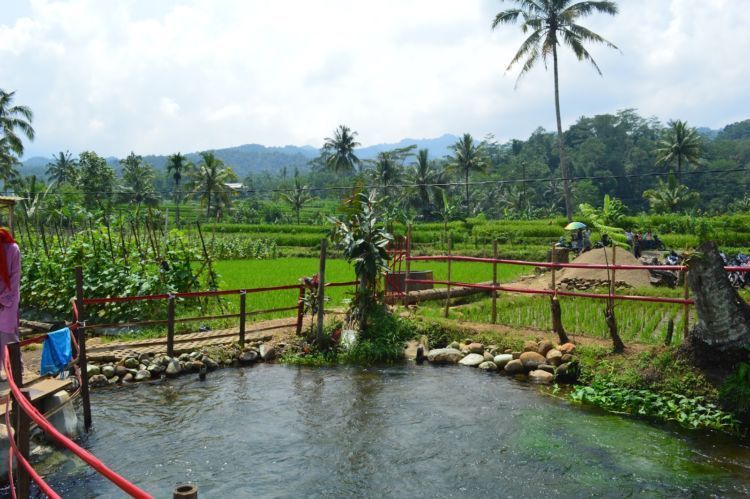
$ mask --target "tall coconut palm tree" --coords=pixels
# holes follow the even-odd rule
[[[295,171],[294,188],[288,192],[283,192],[279,195],[283,201],[288,204],[296,216],[296,220],[298,225],[301,223],[300,216],[301,209],[308,203],[314,199],[315,199],[310,192],[309,186],[300,184],[301,183],[296,172]]]
[[[78,172],[77,173],[78,162],[72,156],[69,151],[64,152],[60,151],[57,156],[53,156],[53,160],[47,164],[46,174],[48,179],[60,185],[65,184],[75,184]]]
[[[31,141],[34,139],[35,133],[31,125],[33,118],[33,114],[30,108],[26,106],[13,106],[12,103],[14,98],[15,92],[7,92],[0,88],[0,137],[5,138],[7,148],[18,157],[22,156],[24,151],[23,143],[17,132],[18,130]]]
[[[180,223],[180,214],[179,207],[181,200],[181,195],[180,184],[183,175],[192,165],[185,156],[178,152],[168,157],[167,172],[171,174],[175,184],[173,193],[175,205],[175,222],[178,227]]]
[[[355,166],[359,168],[359,173],[362,174],[362,161],[354,154],[354,149],[362,144],[356,141],[357,132],[352,130],[347,126],[341,125],[334,131],[334,137],[326,137],[322,152],[325,159],[326,167],[330,170],[339,173],[350,173],[355,170]]]
[[[682,173],[683,165],[695,164],[699,163],[702,152],[702,142],[701,138],[695,129],[689,127],[685,121],[678,120],[676,121],[670,121],[664,137],[658,144],[657,152],[657,164],[663,164],[670,165],[676,163],[677,169],[677,178],[680,183],[682,182]]]
[[[123,187],[120,193],[120,197],[123,202],[134,205],[139,208],[142,203],[148,206],[157,206],[159,199],[154,187],[154,181],[155,175],[153,167],[147,163],[143,161],[142,157],[132,153],[124,159],[119,161],[122,168]]]
[[[410,166],[406,174],[408,183],[413,184],[410,188],[409,194],[411,205],[420,210],[423,218],[428,219],[435,210],[433,205],[438,198],[438,192],[441,188],[435,184],[444,183],[444,176],[443,172],[436,169],[433,163],[429,158],[429,151],[426,149],[420,149],[417,154],[415,163]]]
[[[380,152],[374,161],[372,170],[369,172],[373,179],[381,190],[383,195],[388,193],[386,192],[391,185],[398,183],[403,174],[403,163],[406,158],[412,155],[416,145],[405,147],[387,151]]]
[[[465,191],[465,208],[467,212],[470,211],[470,201],[469,178],[471,172],[476,171],[484,171],[487,167],[487,163],[483,143],[475,143],[473,138],[470,133],[465,133],[457,142],[449,147],[453,151],[453,155],[448,157],[449,161],[448,169],[464,177]]]
[[[16,167],[20,164],[17,159],[12,150],[7,137],[0,137],[0,180],[2,180],[5,188],[19,177],[19,175]]]
[[[217,158],[212,151],[200,152],[201,161],[191,173],[192,181],[195,190],[194,194],[196,198],[206,205],[206,216],[210,218],[212,207],[217,207],[230,204],[230,196],[235,192],[225,184],[236,180],[237,178],[231,168],[226,167],[221,159]]]
[[[570,47],[578,59],[589,61],[601,76],[601,71],[583,44],[591,42],[601,43],[611,48],[618,49],[615,45],[581,25],[577,24],[578,19],[597,12],[616,16],[618,9],[614,1],[595,0],[585,0],[573,3],[573,0],[513,0],[517,7],[506,10],[497,14],[492,24],[493,30],[501,25],[514,23],[521,19],[521,29],[524,34],[530,33],[509,64],[507,70],[523,60],[523,65],[517,81],[534,67],[541,58],[545,66],[550,53],[553,59],[555,102],[560,168],[563,179],[566,213],[569,221],[572,221],[572,206],[569,176],[565,158],[560,109],[558,67],[558,46],[561,42]]]

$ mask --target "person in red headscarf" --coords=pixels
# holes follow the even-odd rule
[[[21,260],[20,249],[10,233],[7,229],[0,228],[0,379],[5,380],[7,375],[4,371],[5,346],[9,343],[18,341],[20,292]]]

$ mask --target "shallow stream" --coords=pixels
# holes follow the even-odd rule
[[[750,447],[726,436],[701,434],[589,410],[539,393],[535,387],[502,376],[456,366],[442,367],[406,365],[380,368],[303,368],[274,365],[216,371],[204,383],[191,376],[121,389],[94,391],[92,397],[94,428],[83,443],[100,459],[157,497],[170,497],[174,484],[195,482],[202,498],[317,496],[322,497],[507,497],[738,496],[750,494]],[[67,459],[46,471],[47,480],[65,497],[120,497],[116,488],[76,460]]]

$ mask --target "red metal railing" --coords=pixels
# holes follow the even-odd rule
[[[24,395],[19,385],[20,380],[9,374],[15,372],[12,368],[10,350],[7,344],[4,348],[4,372],[9,373],[8,382],[12,397],[14,410],[23,412],[42,430],[81,459],[127,494],[136,498],[152,498],[152,496],[109,468],[91,453],[82,448],[72,440],[61,433],[44,417]],[[6,401],[5,421],[8,431],[10,445],[9,450],[9,474],[11,495],[15,498],[16,494],[13,478],[13,458],[17,459],[20,465],[44,494],[51,498],[56,498],[60,497],[33,468],[16,444],[15,440],[20,432],[11,433],[10,410],[11,396]],[[71,339],[76,350],[76,357],[70,363],[80,370],[78,363],[80,356],[80,351],[73,335],[78,322],[71,324]],[[48,336],[44,334],[18,343],[20,355],[20,346],[41,342]],[[79,377],[79,386],[81,381]]]
[[[527,294],[576,297],[599,299],[607,299],[688,305],[693,305],[694,301],[689,299],[613,294],[603,294],[587,293],[542,289],[532,289],[509,286],[466,283],[452,281],[407,279],[406,283],[421,284],[433,284],[478,289],[488,291],[502,291]],[[529,261],[452,255],[426,256],[415,256],[407,255],[407,261],[450,261],[531,266],[535,267],[559,269],[569,268],[582,269],[631,270],[654,270],[685,271],[688,267],[681,265],[628,265],[534,262]],[[727,266],[723,268],[728,272],[750,272],[750,267]]]

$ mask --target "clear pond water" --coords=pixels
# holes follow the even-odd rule
[[[157,497],[170,497],[175,483],[198,483],[201,498],[274,497],[602,497],[742,496],[750,493],[750,447],[730,437],[695,433],[582,408],[543,394],[536,388],[499,375],[461,367],[405,366],[323,369],[268,365],[214,372],[202,383],[191,377],[92,393],[94,429],[83,442],[95,455]],[[49,482],[66,497],[121,497],[118,490],[75,459],[64,459],[45,469]]]

